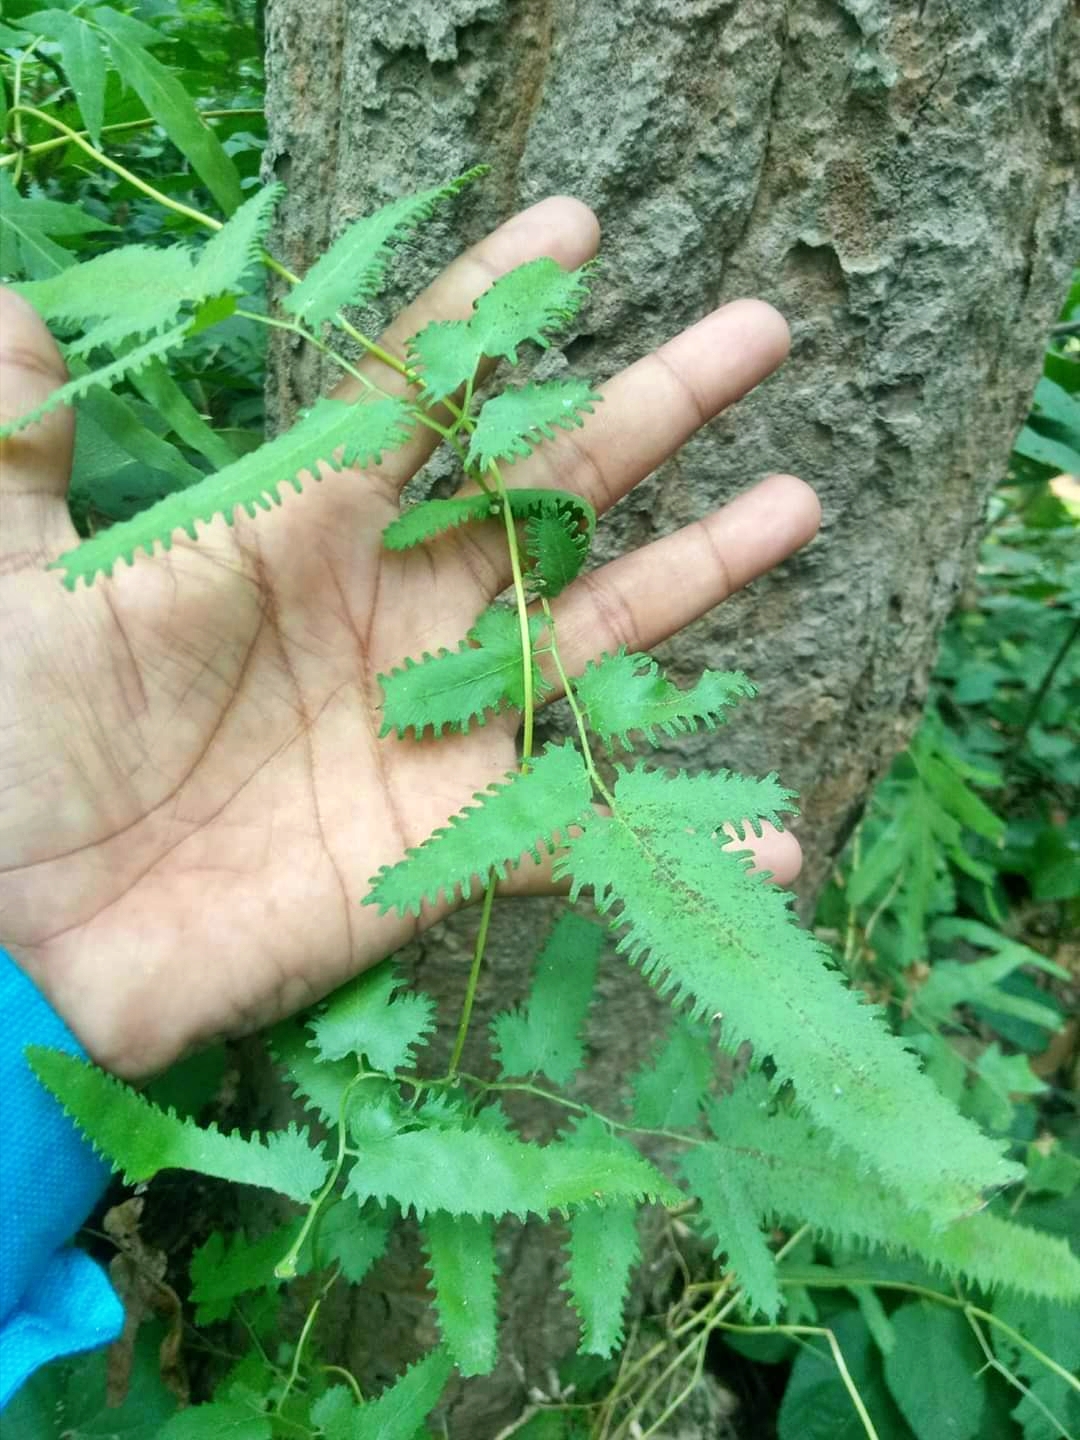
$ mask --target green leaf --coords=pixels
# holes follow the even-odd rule
[[[975,1064],[975,1084],[964,1098],[964,1110],[991,1130],[1004,1133],[1011,1128],[1015,1114],[1014,1096],[1030,1096],[1045,1092],[1048,1086],[1036,1076],[1026,1055],[1005,1056],[999,1043],[994,1041],[983,1050]]]
[[[313,329],[331,318],[345,305],[365,303],[377,296],[383,286],[392,246],[433,216],[440,205],[487,172],[487,167],[479,166],[442,186],[399,198],[367,216],[353,222],[311,267],[300,284],[283,298],[283,307]]]
[[[224,212],[229,215],[240,205],[242,198],[239,174],[212,129],[204,122],[176,74],[143,48],[141,26],[134,27],[126,16],[104,5],[93,10],[94,19],[105,31],[112,60],[123,79],[137,93],[149,112],[188,161]]]
[[[885,1376],[893,1396],[918,1440],[976,1440],[988,1398],[981,1373],[986,1362],[966,1318],[959,1311],[921,1299],[901,1306],[891,1317],[897,1343],[892,1352],[884,1357]]]
[[[501,1077],[545,1073],[555,1084],[566,1085],[583,1063],[583,1047],[580,1034],[592,995],[598,962],[603,943],[603,931],[569,909],[557,921],[538,960],[528,999],[521,1010],[502,1012],[491,1023]]]
[[[212,429],[168,371],[159,361],[152,359],[131,377],[134,386],[165,420],[172,431],[189,447],[202,455],[217,468],[222,468],[236,459],[236,454],[224,438]],[[189,333],[196,333],[194,325]]]
[[[754,1192],[744,1182],[738,1170],[728,1165],[726,1155],[717,1149],[704,1146],[690,1151],[680,1159],[680,1168],[694,1195],[701,1201],[703,1218],[710,1233],[716,1237],[715,1257],[726,1254],[729,1269],[733,1271],[751,1311],[762,1311],[770,1322],[775,1321],[783,1304],[777,1277],[775,1259],[761,1230],[761,1217]]]
[[[355,1062],[348,1060],[330,1062],[320,1058],[310,1042],[309,1031],[294,1020],[287,1020],[274,1027],[269,1038],[271,1050],[276,1061],[284,1067],[293,1085],[292,1095],[308,1109],[316,1111],[326,1126],[336,1128],[342,1115],[342,1108],[348,1091],[353,1104],[363,1103],[362,1086],[349,1089],[357,1074]]]
[[[389,1209],[370,1204],[357,1209],[353,1205],[339,1202],[324,1215],[316,1231],[317,1256],[319,1267],[337,1262],[345,1281],[358,1285],[386,1251],[394,1216]]]
[[[565,1287],[582,1324],[579,1353],[608,1357],[621,1347],[624,1339],[623,1314],[633,1271],[641,1257],[637,1228],[637,1211],[633,1204],[621,1203],[604,1207],[586,1205],[571,1217],[568,1250],[568,1279]]]
[[[233,1231],[228,1237],[214,1230],[205,1243],[195,1250],[190,1261],[191,1299],[196,1306],[195,1324],[203,1326],[227,1319],[234,1301],[239,1295],[280,1284],[273,1270],[294,1243],[300,1225],[298,1221],[278,1228],[254,1241],[248,1241],[242,1230]]]
[[[390,550],[403,550],[430,539],[470,521],[483,521],[502,515],[502,499],[494,494],[481,492],[470,496],[425,501],[413,506],[385,528],[382,541]],[[570,510],[587,539],[591,539],[596,523],[595,509],[586,501],[573,493],[555,489],[512,488],[507,491],[511,512],[517,520]]]
[[[182,529],[192,540],[197,538],[197,526],[222,515],[230,525],[236,510],[241,505],[250,516],[279,502],[278,486],[289,482],[298,493],[302,488],[301,475],[307,473],[319,480],[319,462],[333,469],[380,462],[383,452],[399,447],[406,439],[411,414],[403,401],[388,398],[351,405],[324,397],[292,429],[237,460],[217,474],[163,500],[123,524],[110,527],[59,558],[51,567],[65,570],[64,584],[71,590],[82,577],[88,585],[97,574],[110,575],[120,559],[131,565],[140,549],[151,555],[157,545],[170,550],[175,533]]]
[[[992,954],[964,962],[938,960],[914,997],[919,1015],[925,1022],[949,1023],[953,1018],[953,1010],[962,1005],[975,1004],[1013,1015],[1050,1031],[1057,1031],[1062,1017],[1054,1007],[1009,994],[1000,984],[1022,966],[1031,966],[1064,981],[1068,973],[1039,953],[979,922],[958,917],[937,919],[931,931],[937,942],[962,941],[967,945],[990,950]]]
[[[526,525],[526,553],[531,563],[529,582],[537,593],[550,597],[557,595],[580,574],[588,554],[590,538],[581,529],[577,516],[569,509],[551,509],[529,519]]]
[[[106,64],[100,41],[94,29],[77,16],[61,10],[50,9],[37,12],[20,22],[34,34],[40,34],[59,45],[61,65],[67,77],[87,130],[95,146],[100,146],[100,133],[104,118]]]
[[[589,663],[572,685],[592,729],[611,747],[615,740],[629,748],[629,732],[642,732],[652,744],[659,730],[665,734],[688,734],[702,726],[711,731],[725,720],[724,711],[745,696],[756,696],[756,689],[741,671],[704,670],[696,685],[685,691],[670,681],[650,655],[633,654],[622,647],[615,655],[605,655]]]
[[[809,1337],[796,1356],[778,1417],[778,1440],[866,1440],[867,1432],[837,1369],[836,1362],[824,1338]],[[882,1377],[881,1363],[859,1310],[851,1308],[830,1316],[827,1323],[836,1340],[853,1384],[870,1414],[878,1440],[911,1440],[910,1434],[896,1410]]]
[[[273,1433],[270,1418],[253,1410],[250,1404],[237,1400],[222,1400],[181,1410],[167,1420],[158,1433],[158,1440],[271,1440]]]
[[[0,440],[7,437],[34,423],[45,415],[64,405],[70,405],[94,388],[108,389],[168,352],[179,349],[187,337],[188,327],[186,322],[171,330],[153,337],[107,365],[87,372],[52,391],[39,405],[0,427]]]
[[[669,1203],[682,1197],[660,1172],[629,1147],[622,1151],[606,1145],[592,1147],[563,1140],[541,1147],[489,1129],[427,1129],[401,1132],[367,1141],[349,1176],[345,1192],[363,1199],[395,1199],[404,1212],[414,1208],[420,1218],[435,1210],[477,1218],[512,1214],[523,1220],[531,1212],[543,1217],[572,1205],[658,1198]]]
[[[583,426],[583,413],[590,413],[601,398],[585,380],[571,379],[534,383],[506,390],[483,405],[470,441],[467,459],[468,466],[485,470],[495,461],[529,455],[543,440],[555,438],[556,428],[569,430]]]
[[[326,1429],[325,1440],[416,1440],[426,1417],[437,1404],[452,1370],[452,1360],[444,1348],[440,1347],[409,1368],[393,1385],[373,1399],[369,1399]]]
[[[16,191],[6,172],[0,172],[0,274],[6,278],[25,273],[35,278],[53,276],[74,264],[73,255],[49,238],[50,233],[69,233],[65,228],[57,229],[57,218],[50,209],[42,213],[35,207],[46,206],[80,214],[76,207],[61,205],[57,202],[27,200]],[[66,219],[59,224],[66,225]]]
[[[474,304],[474,313],[468,321],[433,322],[409,341],[410,361],[419,370],[426,401],[445,399],[474,375],[482,356],[503,357],[516,365],[518,346],[531,339],[545,349],[550,343],[550,332],[568,325],[586,296],[593,266],[567,272],[552,259],[542,258],[518,267],[496,281]]]
[[[647,1129],[674,1129],[695,1127],[700,1118],[701,1107],[709,1093],[716,1067],[715,1052],[703,1027],[693,1026],[682,1017],[675,1017],[667,1038],[661,1045],[654,1058],[641,1069],[631,1082],[634,1099],[633,1114],[635,1124]]]
[[[790,921],[788,896],[747,872],[746,859],[721,849],[727,838],[712,828],[725,817],[707,796],[712,779],[670,781],[643,768],[618,774],[613,817],[593,816],[556,865],[556,875],[570,875],[572,898],[589,885],[601,915],[620,905],[613,927],[624,931],[618,948],[676,1003],[689,996],[695,1016],[723,1016],[725,1044],[751,1041],[758,1056],[773,1055],[779,1078],[794,1082],[800,1102],[838,1139],[849,1145],[886,1180],[904,1187],[913,1206],[929,1205],[943,1222],[980,1204],[983,1190],[1011,1182],[1019,1173],[993,1143],[948,1105],[913,1057],[883,1026],[880,1014],[851,992],[830,965],[829,951]]]
[[[933,1214],[915,1204],[908,1186],[886,1187],[869,1176],[857,1150],[839,1145],[807,1116],[777,1107],[762,1076],[754,1075],[725,1100],[707,1106],[717,1147],[709,1162],[710,1146],[696,1147],[692,1154],[696,1191],[713,1170],[727,1187],[741,1185],[747,1205],[763,1224],[778,1219],[809,1224],[836,1243],[860,1246],[870,1244],[918,1256],[931,1267],[987,1290],[999,1287],[1065,1300],[1080,1298],[1080,1262],[1062,1241],[986,1210],[973,1213],[942,1227]],[[931,1160],[944,1165],[947,1159],[931,1126],[927,1125],[923,1144]],[[719,1234],[735,1270],[739,1262],[726,1235]],[[874,1264],[867,1262],[867,1279],[875,1277]]]
[[[489,712],[498,713],[509,708],[524,709],[525,698],[520,624],[517,611],[497,604],[484,612],[455,651],[441,649],[435,657],[426,652],[419,661],[407,657],[403,666],[378,677],[383,693],[383,720],[380,734],[404,735],[410,728],[418,739],[430,728],[437,738],[446,730],[465,734],[474,724],[485,725]],[[540,697],[549,688],[534,658],[532,666],[534,693]],[[546,623],[543,616],[533,616],[529,624],[531,641],[535,646]]]
[[[470,1376],[491,1373],[497,1358],[496,1268],[493,1225],[491,1219],[449,1215],[438,1210],[428,1217],[422,1229],[435,1291],[435,1304],[444,1341],[462,1376]]]
[[[579,752],[569,741],[561,745],[548,744],[526,773],[507,775],[505,782],[473,797],[480,803],[451,817],[446,827],[440,827],[420,847],[407,850],[404,861],[380,869],[362,903],[379,905],[380,914],[395,908],[399,914],[418,913],[425,900],[436,903],[441,893],[452,903],[459,889],[463,900],[470,899],[474,882],[484,886],[491,871],[502,873],[518,865],[526,852],[539,864],[542,846],[551,854],[560,836],[591,811],[591,785]]]
[[[91,1143],[131,1183],[146,1180],[164,1169],[186,1169],[239,1183],[263,1186],[305,1204],[325,1179],[329,1164],[305,1131],[294,1128],[245,1139],[235,1134],[224,1135],[215,1127],[203,1128],[152,1105],[133,1089],[89,1063],[72,1056],[37,1046],[27,1046],[26,1054],[32,1069]]]
[[[390,999],[405,982],[392,964],[384,963],[373,967],[342,987],[332,996],[323,1012],[309,1022],[320,1061],[338,1061],[353,1055],[364,1055],[372,1068],[390,1073],[415,1064],[415,1047],[424,1043],[435,1027],[433,1001],[426,995],[415,991]]]
[[[754,696],[757,690],[742,673],[705,670],[693,688],[683,690],[668,679],[649,655],[627,652],[624,647],[614,655],[603,655],[599,661],[591,662],[574,682],[574,690],[591,727],[610,747],[616,740],[628,748],[630,732],[641,732],[654,744],[657,731],[670,736],[696,731],[701,724],[711,732],[726,719],[725,710],[741,698]]]
[[[285,192],[284,184],[274,183],[263,187],[237,208],[225,225],[210,238],[194,258],[193,274],[186,300],[201,301],[227,293],[242,294],[245,289],[244,280],[251,268],[261,260],[262,245],[273,218],[273,212]]]

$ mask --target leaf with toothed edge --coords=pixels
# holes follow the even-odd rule
[[[424,901],[436,902],[441,894],[452,903],[458,891],[467,902],[477,880],[483,889],[487,875],[516,867],[527,852],[539,863],[542,849],[553,853],[557,835],[563,835],[591,812],[591,784],[580,753],[571,742],[548,745],[524,773],[507,775],[506,780],[473,797],[480,803],[453,816],[418,848],[407,850],[405,859],[393,866],[383,866],[362,903],[378,905],[380,912],[419,913]]]
[[[543,257],[520,266],[501,277],[474,302],[473,314],[468,320],[433,322],[409,341],[409,359],[418,372],[426,401],[431,402],[446,398],[475,375],[482,356],[501,357],[516,365],[518,347],[529,340],[546,349],[551,343],[550,333],[569,324],[588,294],[588,285],[596,266],[591,264],[567,272],[552,258]]]
[[[633,1270],[641,1258],[636,1205],[624,1203],[603,1208],[586,1205],[571,1217],[568,1250],[568,1278],[564,1287],[581,1322],[580,1353],[609,1357],[622,1345],[624,1338],[623,1315]]]
[[[437,1210],[423,1224],[423,1234],[435,1295],[435,1306],[444,1341],[463,1376],[486,1374],[493,1369],[497,1357],[496,1264],[493,1223],[489,1217],[453,1216]]]
[[[878,1012],[850,990],[829,964],[829,953],[813,936],[791,925],[788,896],[749,873],[748,859],[722,850],[727,837],[714,833],[714,807],[703,807],[695,781],[619,767],[613,816],[593,815],[556,863],[556,876],[570,877],[572,899],[588,886],[601,915],[619,908],[611,927],[623,932],[617,946],[674,1003],[689,998],[695,1018],[722,1013],[726,1043],[751,1042],[760,1058],[771,1053],[780,1079],[793,1082],[801,1105],[840,1143],[848,1144],[886,1182],[905,1189],[913,1208],[923,1207],[942,1224],[982,1204],[983,1192],[1013,1182],[1021,1173],[1002,1153],[1003,1147],[957,1113],[918,1066],[915,1056],[887,1031]],[[687,823],[687,798],[707,825]]]
[[[504,606],[494,606],[483,612],[456,651],[442,649],[436,656],[425,653],[419,661],[407,657],[403,666],[378,677],[383,693],[383,723],[379,734],[403,736],[410,728],[419,739],[428,728],[438,737],[446,730],[465,734],[474,724],[486,725],[488,714],[525,706],[521,625],[516,611]],[[541,697],[549,688],[535,660],[531,661],[534,694]],[[530,638],[534,647],[546,623],[542,616],[534,616],[529,621]]]
[[[271,1189],[305,1204],[326,1178],[329,1165],[320,1147],[292,1125],[286,1130],[248,1138],[201,1126],[158,1107],[114,1077],[75,1056],[37,1046],[27,1046],[26,1054],[32,1069],[84,1135],[132,1183],[149,1179],[161,1170],[177,1168]]]
[[[424,542],[468,522],[488,520],[502,516],[502,501],[498,495],[482,492],[474,495],[424,501],[411,507],[383,530],[383,542],[389,550],[403,550]],[[552,513],[570,512],[588,543],[595,529],[597,513],[589,502],[571,492],[555,489],[511,488],[507,490],[511,512],[517,520]]]
[[[158,335],[131,350],[111,363],[70,380],[53,391],[38,406],[0,427],[0,439],[4,439],[30,425],[60,406],[71,405],[94,388],[108,389],[170,351],[180,348],[187,337],[190,326],[188,321],[174,329]]]
[[[585,380],[571,379],[532,383],[506,389],[483,406],[471,437],[467,458],[469,466],[484,471],[495,461],[502,459],[511,461],[530,454],[543,440],[555,438],[557,429],[568,431],[583,426],[583,415],[592,411],[601,398]]]
[[[294,427],[199,483],[171,495],[123,523],[112,526],[64,554],[51,567],[65,570],[64,584],[71,590],[81,577],[89,584],[97,574],[110,575],[120,559],[131,565],[140,549],[151,555],[158,545],[168,551],[178,530],[197,540],[197,526],[222,515],[230,525],[239,506],[250,515],[279,503],[278,487],[286,482],[299,492],[302,488],[301,475],[307,473],[318,481],[320,463],[338,471],[346,466],[379,463],[384,452],[397,448],[406,441],[412,414],[404,401],[392,398],[350,404],[323,397]]]
[[[537,593],[549,597],[557,595],[579,575],[588,556],[589,538],[582,530],[574,513],[568,509],[557,509],[544,512],[528,520],[526,527],[526,553],[531,565],[528,578],[531,586]]]
[[[387,962],[362,973],[333,994],[323,1010],[308,1022],[313,1038],[311,1044],[322,1062],[340,1061],[350,1056],[362,1055],[372,1068],[392,1074],[398,1069],[415,1064],[415,1047],[425,1043],[434,1029],[434,1002],[422,992],[410,992],[391,998],[405,983],[394,966]]]
[[[742,698],[756,695],[755,686],[740,672],[703,671],[696,684],[685,691],[670,681],[650,655],[628,652],[624,646],[614,655],[605,654],[597,661],[590,662],[573,687],[590,726],[611,748],[616,740],[629,749],[629,732],[642,732],[652,743],[658,731],[670,736],[693,732],[702,726],[711,732],[726,719],[724,712]]]

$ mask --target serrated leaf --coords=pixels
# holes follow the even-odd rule
[[[571,1205],[657,1198],[671,1203],[681,1196],[665,1177],[634,1150],[559,1141],[542,1147],[490,1129],[431,1129],[405,1131],[366,1143],[349,1176],[345,1192],[363,1199],[395,1199],[404,1212],[414,1208],[420,1218],[434,1210],[477,1218],[512,1214],[523,1220],[531,1212],[542,1217]]]
[[[506,389],[483,406],[470,440],[467,462],[471,467],[486,470],[493,461],[527,456],[545,439],[555,438],[556,429],[569,430],[582,427],[584,413],[591,413],[601,398],[586,381],[575,379],[555,380]]]
[[[588,535],[581,530],[577,517],[567,508],[543,512],[528,520],[526,527],[526,554],[531,563],[529,582],[537,593],[550,597],[557,595],[580,574],[588,554],[589,544]]]
[[[1065,1242],[989,1211],[975,1212],[942,1227],[931,1212],[917,1206],[907,1186],[888,1187],[868,1176],[860,1154],[850,1146],[840,1146],[805,1114],[777,1108],[762,1077],[754,1075],[729,1097],[707,1107],[717,1144],[694,1149],[695,1189],[701,1195],[712,1166],[726,1187],[741,1185],[747,1207],[764,1223],[777,1219],[809,1224],[836,1244],[872,1245],[917,1256],[931,1267],[990,1291],[999,1287],[1061,1300],[1080,1299],[1080,1262]],[[948,1160],[932,1127],[927,1124],[922,1143],[930,1159],[944,1165]],[[717,1234],[735,1270],[740,1262],[727,1234]],[[867,1263],[868,1277],[873,1278],[873,1264]]]
[[[226,1399],[196,1406],[179,1411],[168,1419],[158,1432],[158,1440],[271,1440],[273,1430],[269,1416],[260,1414],[244,1401]]]
[[[620,906],[612,927],[624,931],[617,947],[676,1003],[689,998],[694,1017],[722,1016],[726,1045],[750,1040],[759,1058],[771,1053],[780,1078],[793,1081],[800,1101],[835,1138],[851,1147],[887,1181],[905,1187],[913,1206],[926,1205],[944,1222],[981,1204],[982,1191],[1018,1179],[1018,1170],[1003,1157],[1001,1145],[988,1139],[946,1102],[907,1049],[884,1028],[880,1014],[847,989],[823,945],[791,922],[788,896],[749,873],[746,859],[722,850],[727,838],[711,831],[715,806],[705,807],[702,827],[687,819],[687,796],[698,802],[697,782],[671,781],[643,768],[618,774],[613,817],[593,816],[556,865],[556,874],[572,878],[571,898],[589,885],[601,915]]]
[[[338,1202],[323,1216],[315,1233],[316,1257],[319,1267],[336,1262],[345,1281],[358,1285],[386,1251],[394,1216],[390,1210],[371,1204],[361,1207],[358,1213],[354,1205]]]
[[[502,1012],[491,1023],[501,1077],[545,1073],[555,1084],[566,1085],[583,1062],[583,1047],[580,1034],[591,999],[604,934],[598,927],[569,909],[561,915],[540,954],[527,1001],[521,1010]]]
[[[65,570],[64,584],[71,590],[81,577],[89,584],[97,574],[109,575],[120,560],[132,565],[139,549],[151,555],[157,545],[168,551],[178,530],[197,540],[197,526],[222,515],[230,525],[239,506],[250,515],[279,503],[278,488],[284,482],[300,492],[304,473],[318,481],[320,462],[332,469],[381,462],[382,454],[405,443],[411,413],[403,401],[389,398],[351,405],[324,397],[290,430],[240,458],[221,471],[143,511],[125,523],[112,526],[62,556],[50,567]]]
[[[181,244],[158,248],[134,245],[112,250],[43,280],[26,282],[14,287],[53,326],[87,328],[87,332],[69,348],[72,355],[85,354],[100,346],[113,346],[130,337],[153,334],[173,324],[184,307],[196,307],[224,293],[243,293],[245,277],[258,254],[258,247],[283,187],[271,184],[253,195],[201,250]]]
[[[393,964],[383,963],[364,972],[332,995],[324,1010],[308,1023],[314,1037],[311,1043],[321,1061],[339,1061],[354,1055],[364,1055],[371,1068],[389,1073],[415,1064],[415,1047],[424,1043],[435,1027],[433,1001],[423,993],[411,992],[391,998],[405,983]]]
[[[551,854],[560,835],[579,822],[590,808],[591,785],[579,752],[570,742],[560,745],[548,744],[527,773],[509,774],[504,781],[473,797],[479,804],[459,812],[419,847],[406,851],[406,859],[393,866],[383,866],[362,903],[379,905],[380,912],[418,913],[425,900],[435,904],[442,893],[451,903],[459,890],[464,901],[470,899],[474,883],[486,884],[486,876],[516,867],[527,852],[539,863],[542,847]]]
[[[623,1344],[623,1315],[632,1273],[641,1256],[637,1230],[637,1213],[635,1205],[622,1203],[605,1207],[587,1206],[575,1212],[570,1221],[567,1291],[581,1321],[580,1353],[609,1357]]]
[[[884,1359],[885,1374],[891,1393],[918,1440],[974,1440],[980,1432],[988,1397],[983,1375],[986,1360],[963,1313],[922,1299],[902,1305],[890,1318],[898,1344]]]
[[[444,185],[394,200],[373,213],[353,222],[311,267],[299,285],[283,298],[284,308],[314,329],[331,318],[345,305],[365,303],[377,296],[383,285],[392,246],[433,216],[440,205],[485,173],[487,168],[481,165]]]
[[[483,613],[455,652],[443,648],[435,657],[426,652],[420,660],[406,659],[403,666],[378,677],[383,693],[383,723],[379,734],[403,736],[410,728],[419,739],[428,728],[438,737],[446,730],[465,734],[473,724],[485,725],[489,712],[498,713],[510,708],[524,708],[525,700],[520,622],[516,610],[496,604]],[[534,694],[541,697],[549,687],[533,658],[532,671]],[[543,616],[533,616],[528,625],[534,647],[545,624]]]
[[[495,494],[481,492],[475,495],[425,501],[411,507],[383,530],[383,542],[390,550],[404,550],[471,521],[483,521],[502,515],[502,499]],[[589,502],[571,492],[554,489],[511,488],[507,491],[511,512],[516,519],[527,519],[546,514],[570,511],[588,543],[596,525],[596,512]]]
[[[276,1229],[254,1241],[248,1241],[241,1229],[226,1236],[219,1231],[212,1232],[206,1242],[194,1251],[190,1263],[191,1299],[196,1306],[195,1322],[201,1326],[224,1320],[229,1314],[234,1300],[242,1294],[280,1284],[273,1270],[295,1241],[301,1221]]]
[[[132,349],[111,363],[70,380],[53,391],[36,408],[20,415],[0,428],[0,439],[4,439],[30,425],[57,408],[72,404],[94,388],[108,389],[165,354],[180,348],[188,336],[187,322],[171,330],[156,336]]]
[[[700,1119],[702,1105],[708,1096],[715,1070],[715,1047],[710,1044],[703,1027],[693,1026],[682,1017],[675,1017],[671,1030],[651,1061],[638,1072],[631,1083],[634,1098],[633,1115],[635,1124],[647,1129],[676,1129],[694,1127]]]
[[[727,1256],[727,1264],[743,1291],[750,1310],[762,1312],[770,1322],[775,1321],[783,1304],[774,1259],[761,1228],[762,1216],[756,1204],[756,1195],[744,1184],[741,1174],[727,1165],[725,1156],[711,1147],[699,1147],[680,1157],[680,1168],[692,1192],[701,1201],[703,1218],[709,1232],[716,1238],[715,1257]]]
[[[348,1091],[352,1103],[363,1104],[362,1085],[349,1090],[357,1074],[356,1062],[347,1060],[332,1062],[321,1060],[311,1045],[309,1032],[295,1020],[287,1020],[274,1027],[270,1034],[270,1047],[276,1061],[284,1067],[294,1087],[291,1094],[307,1108],[316,1111],[326,1126],[334,1129],[339,1123]]]
[[[546,257],[524,264],[495,281],[475,302],[473,314],[468,321],[433,322],[409,341],[410,361],[418,371],[427,402],[445,399],[474,375],[482,356],[503,357],[516,365],[518,347],[530,339],[545,349],[550,343],[550,333],[568,324],[587,295],[592,265],[567,272],[555,261]]]
[[[414,1440],[426,1417],[436,1405],[452,1370],[452,1360],[441,1346],[410,1367],[396,1383],[373,1399],[366,1400],[358,1409],[347,1428],[327,1434],[326,1440]]]
[[[497,1356],[496,1264],[492,1219],[450,1215],[438,1211],[429,1215],[422,1229],[435,1293],[435,1306],[446,1347],[463,1376],[487,1374],[494,1368]]]
[[[100,146],[100,133],[104,118],[106,67],[105,57],[97,33],[81,18],[65,11],[49,9],[38,12],[20,22],[34,34],[42,34],[60,47],[60,62],[73,92],[86,128],[95,145]]]
[[[94,11],[94,20],[105,30],[110,54],[125,83],[135,90],[147,109],[187,160],[225,213],[229,215],[240,205],[242,198],[239,174],[214,132],[202,119],[179,78],[143,47],[143,27],[109,6],[97,6]]]
[[[305,1204],[324,1181],[330,1166],[306,1132],[294,1128],[245,1139],[236,1134],[223,1134],[215,1127],[201,1128],[153,1105],[135,1091],[98,1068],[73,1056],[36,1046],[27,1047],[26,1054],[32,1069],[91,1143],[131,1183],[146,1180],[164,1169],[186,1169],[239,1183],[259,1185]]]
[[[626,652],[625,648],[589,663],[583,674],[574,680],[574,691],[592,729],[610,746],[616,741],[628,748],[630,732],[641,732],[653,743],[658,731],[670,736],[696,731],[701,725],[711,732],[726,719],[725,711],[744,697],[753,697],[757,690],[741,672],[703,671],[697,683],[684,691],[665,676],[656,662],[649,655]]]

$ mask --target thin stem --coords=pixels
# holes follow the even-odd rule
[[[19,151],[0,157],[0,168],[16,165],[20,157],[34,157],[46,154],[71,143],[67,136],[61,136],[19,147]],[[101,134],[117,134],[157,124],[154,117],[148,116],[137,120],[101,126]],[[199,111],[200,118],[207,119],[235,116],[262,115],[266,112],[260,108],[239,108]],[[88,130],[76,131],[80,138],[90,139]]]
[[[21,105],[13,105],[10,112],[14,115],[29,115],[63,133],[68,140],[76,144],[96,161],[112,171],[164,207],[193,220],[197,223],[216,232],[222,228],[223,222],[172,199],[145,182],[84,139],[80,133],[46,113],[33,107]]]
[[[1017,734],[1011,744],[1005,760],[1005,770],[1011,768],[1024,744],[1029,730],[1035,721],[1059,668],[1063,663],[1070,649],[1080,634],[1080,617],[1078,617],[1068,631],[1048,667],[1029,705]]]
[[[527,771],[532,752],[535,702],[533,680],[533,662],[528,609],[516,529],[507,490],[497,463],[491,462],[490,469],[497,492],[501,500],[519,621],[523,666],[523,707],[522,770]]]
[[[356,1379],[350,1371],[341,1366],[330,1364],[324,1364],[319,1367],[324,1373],[335,1374],[341,1376],[351,1389],[358,1404],[364,1403],[363,1393]]]
[[[472,963],[455,1042],[448,1070],[448,1079],[454,1079],[465,1045],[484,955],[497,880],[494,870],[489,878],[485,892]]]
[[[1049,1409],[1046,1405],[1019,1377],[994,1355],[993,1351],[976,1319],[971,1315],[969,1307],[965,1307],[965,1316],[983,1353],[986,1363],[984,1369],[992,1369],[1002,1376],[1005,1381],[1016,1389],[1036,1408],[1048,1419],[1053,1429],[1058,1432],[1062,1440],[1075,1440],[1065,1426]]]
[[[554,619],[547,597],[541,597],[541,606],[547,621],[551,638],[550,653],[567,701],[576,722],[587,770],[595,787],[610,806],[615,807],[615,798],[600,775],[591,752],[585,720],[559,653]]]
[[[32,55],[34,50],[44,37],[38,34],[19,55],[14,63],[13,72],[11,115],[13,119],[12,135],[14,143],[18,148],[16,153],[14,182],[17,186],[21,179],[23,163],[22,126],[21,120],[22,110],[21,101],[22,73],[23,65]]]
[[[299,1377],[299,1372],[305,1346],[322,1303],[336,1279],[339,1272],[336,1269],[334,1273],[323,1287],[308,1312],[295,1349],[291,1366],[282,1391],[275,1406],[275,1415],[279,1415],[290,1392]]]

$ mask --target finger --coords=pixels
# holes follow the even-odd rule
[[[571,676],[581,673],[587,662],[625,646],[632,651],[649,650],[791,555],[814,536],[820,523],[820,506],[812,488],[791,475],[772,475],[705,518],[578,578],[551,605],[558,647],[564,667]],[[557,686],[544,703],[562,694],[553,673],[547,675]]]
[[[509,488],[559,488],[580,494],[602,514],[677,451],[693,434],[774,371],[787,355],[790,338],[785,320],[770,306],[758,300],[738,300],[718,309],[600,387],[602,401],[580,429],[560,432],[526,459],[505,467],[504,478]],[[502,528],[471,526],[465,536],[455,531],[446,552],[452,564],[461,548],[467,563],[498,592],[511,579]]]
[[[64,503],[70,478],[74,433],[74,416],[70,407],[61,407],[0,443],[0,550],[5,571],[38,565],[46,554],[54,554],[57,540],[68,543],[73,533]],[[36,408],[67,379],[66,368],[55,343],[36,311],[14,291],[0,287],[0,423],[5,423]]]
[[[566,268],[576,268],[594,256],[599,242],[599,225],[591,209],[571,197],[555,196],[542,201],[513,217],[455,260],[389,327],[378,343],[398,360],[406,360],[406,341],[434,321],[468,318],[474,300],[497,279],[523,263],[548,255]],[[441,441],[437,433],[418,425],[409,444],[389,455],[374,473],[397,493]],[[356,367],[387,394],[417,396],[404,377],[369,355]],[[360,382],[349,376],[332,392],[337,399],[356,400],[363,388]]]

